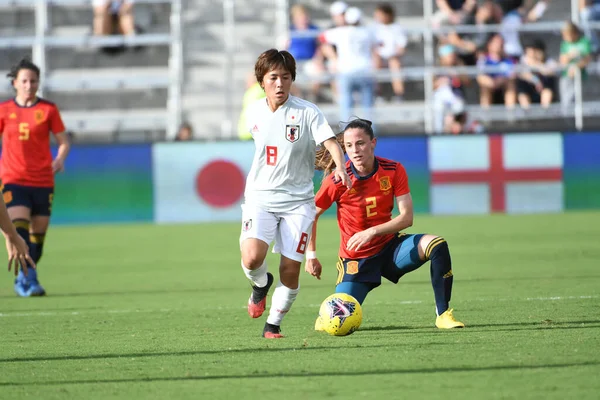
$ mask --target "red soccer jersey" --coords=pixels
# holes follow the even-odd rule
[[[29,107],[20,106],[13,99],[0,103],[0,132],[2,136],[2,156],[0,161],[2,182],[38,187],[54,187],[54,175],[52,169],[52,156],[50,148],[50,133],[56,134],[64,132],[65,128],[58,109],[53,103],[40,99],[33,105]]]
[[[345,164],[352,183],[352,188],[349,190],[339,182],[334,181],[334,175],[327,176],[315,198],[316,206],[322,209],[328,209],[335,201],[337,205],[337,217],[341,238],[341,244],[339,254],[341,258],[356,259],[367,258],[380,252],[394,236],[394,234],[383,235],[374,237],[371,241],[357,251],[355,250],[350,251],[345,248],[349,239],[356,233],[391,220],[396,197],[410,193],[406,171],[400,163],[376,156],[375,171],[365,177],[358,177],[350,161]]]

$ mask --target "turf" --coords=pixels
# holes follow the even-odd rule
[[[327,267],[321,282],[303,273],[301,294],[283,325],[284,339],[268,341],[260,337],[265,317],[252,321],[244,309],[250,289],[239,267],[238,224],[164,226],[142,225],[51,228],[39,274],[50,296],[20,300],[13,295],[11,277],[5,272],[0,288],[0,399],[34,398],[53,399],[139,398],[150,399],[384,399],[411,398],[526,399],[597,399],[600,388],[600,269],[600,212],[532,216],[438,217],[418,216],[413,232],[429,232],[446,236],[452,252],[455,282],[452,306],[458,319],[467,323],[464,330],[441,331],[434,328],[434,305],[427,265],[403,278],[398,286],[386,283],[369,295],[363,309],[365,316],[361,330],[346,338],[331,337],[312,330],[319,303],[333,291],[338,236],[334,220],[321,221],[318,254]],[[276,257],[268,256],[272,267],[276,265]]]

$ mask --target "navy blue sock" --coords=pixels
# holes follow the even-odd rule
[[[26,243],[30,246],[29,233],[30,221],[25,219],[14,219],[12,222],[15,227],[18,234],[24,239]]]
[[[430,271],[437,312],[439,316],[448,309],[452,291],[453,277],[451,266],[451,258],[447,242],[442,238],[437,237],[427,247],[425,254],[431,261]]]
[[[352,282],[340,282],[336,287],[336,293],[343,293],[348,294],[352,296],[362,305],[369,291],[373,289],[374,285],[370,283]]]
[[[45,233],[33,233],[29,235],[30,243],[29,247],[30,251],[30,255],[35,263],[37,265],[41,258],[43,250],[45,235]]]
[[[31,252],[31,245],[29,239],[29,233],[30,221],[25,219],[13,219],[12,222],[18,234],[24,239],[30,250]],[[20,270],[19,274],[20,278],[22,276],[22,272]]]

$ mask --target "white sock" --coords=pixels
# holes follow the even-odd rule
[[[291,289],[285,286],[279,281],[272,295],[270,312],[266,323],[279,326],[285,314],[289,311],[299,292],[299,287],[295,289]]]
[[[246,268],[242,261],[241,265],[244,272],[247,278],[251,281],[254,286],[258,287],[262,287],[266,286],[268,282],[267,271],[267,265],[265,261],[258,269],[252,270]]]

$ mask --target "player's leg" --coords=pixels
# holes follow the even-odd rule
[[[280,279],[273,293],[269,316],[262,336],[268,338],[276,338],[283,337],[280,333],[280,326],[284,317],[290,310],[299,292],[299,281],[300,267],[304,258],[316,212],[314,204],[304,204],[290,212],[282,213],[276,236],[274,251],[281,253],[280,270]]]
[[[342,282],[336,285],[335,293],[344,293],[350,295],[356,299],[361,305],[364,301],[369,292],[378,285],[372,283],[362,282],[357,282],[350,281],[346,282]]]
[[[41,258],[43,250],[45,237],[50,223],[50,218],[53,199],[53,188],[31,188],[32,207],[31,210],[31,223],[29,231],[29,244],[30,254],[39,269],[39,262]],[[46,294],[44,288],[40,285],[37,270],[36,273],[30,277],[28,275],[29,287],[29,296],[42,296]]]
[[[19,185],[7,184],[2,186],[3,197],[7,207],[8,214],[16,228],[17,232],[25,241],[30,248],[29,234],[31,221],[31,212],[32,202],[27,188]],[[29,287],[28,278],[36,277],[36,270],[31,267],[28,271],[28,277],[25,276],[21,268],[14,284],[14,289],[17,294],[22,297],[29,297],[28,293]]]
[[[465,326],[461,323],[453,320],[452,312],[449,308],[453,280],[450,255],[447,243],[442,237],[431,235],[417,234],[413,235],[401,234],[395,240],[393,261],[394,266],[386,265],[383,269],[383,276],[395,283],[405,274],[415,270],[428,261],[431,261],[430,273],[436,306],[436,314],[438,318],[435,325],[441,328],[458,327]],[[441,315],[444,323],[438,324]]]
[[[299,277],[301,262],[294,260],[282,255],[279,268],[280,280],[277,284],[271,299],[271,308],[263,332],[264,338],[282,338],[280,326],[284,316],[288,313],[297,297],[299,290]]]
[[[443,329],[454,328],[463,328],[464,324],[454,319],[453,315],[453,311],[450,307],[451,293],[452,295],[453,276],[451,258],[448,245],[445,239],[441,237],[433,235],[423,235],[419,242],[419,255],[426,260],[431,260],[430,272],[436,305],[436,311],[437,315],[436,322],[436,326]]]
[[[273,282],[273,277],[267,270],[267,265],[265,261],[269,246],[273,239],[277,228],[278,220],[274,215],[259,208],[248,205],[242,205],[242,225],[240,238],[241,258],[241,264],[243,272],[250,281],[253,290],[248,302],[248,312],[251,317],[256,318],[260,317],[263,313],[266,307],[266,298],[269,289]]]
[[[31,219],[31,223],[29,231],[29,243],[30,255],[35,262],[38,268],[34,274],[28,274],[27,280],[29,283],[28,296],[44,296],[46,293],[44,289],[39,282],[38,274],[39,268],[39,260],[41,259],[44,243],[44,241],[50,220],[50,216],[42,215],[32,215]]]

